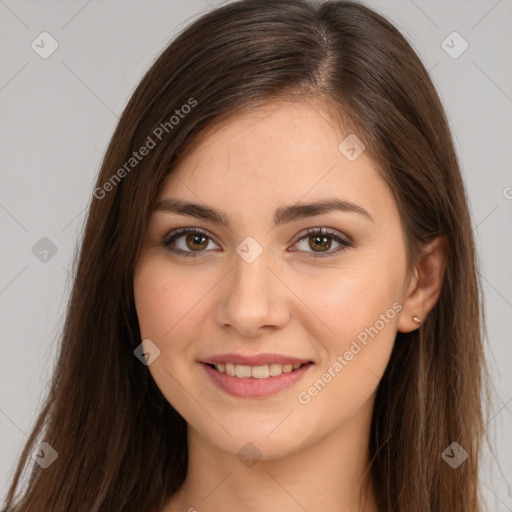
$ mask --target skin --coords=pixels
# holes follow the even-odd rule
[[[188,422],[189,469],[184,484],[162,511],[239,511],[279,511],[322,510],[378,512],[371,487],[362,486],[376,389],[388,363],[397,331],[408,332],[418,328],[411,316],[425,317],[438,299],[446,254],[442,238],[429,245],[408,274],[404,235],[396,203],[371,158],[364,152],[352,162],[337,148],[347,135],[331,124],[320,104],[278,102],[232,118],[202,135],[200,147],[187,157],[165,183],[157,200],[177,198],[224,210],[232,226],[228,228],[207,220],[160,211],[152,214],[134,275],[134,292],[142,339],[150,339],[161,353],[148,367],[163,395]],[[298,384],[266,398],[236,398],[216,388],[198,361],[210,356],[230,352],[253,354],[267,352],[291,355],[315,362]],[[351,346],[353,340],[397,303],[402,309],[381,328],[343,368],[307,403],[299,403],[298,394],[307,391]],[[359,213],[334,211],[273,226],[275,208],[334,197],[349,201],[367,210],[373,220]],[[206,242],[183,235],[173,245],[198,255],[192,258],[173,253],[161,243],[173,229],[192,226],[209,232]],[[248,235],[254,238],[264,251],[249,264],[235,250]],[[323,243],[304,230],[327,227],[353,243],[335,253],[340,244],[330,237]],[[256,446],[261,455],[257,463],[249,468],[236,455],[248,442]],[[325,257],[314,257],[318,252],[331,254]]]

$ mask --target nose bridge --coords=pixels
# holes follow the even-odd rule
[[[228,324],[247,335],[256,332],[261,326],[280,326],[288,318],[286,303],[283,295],[282,284],[274,275],[270,268],[272,264],[268,251],[259,250],[248,240],[248,245],[240,244],[234,259],[234,269],[228,274],[221,301],[220,325]]]

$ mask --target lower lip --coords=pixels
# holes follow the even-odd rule
[[[314,363],[308,363],[289,373],[282,373],[281,375],[262,379],[252,378],[239,378],[222,373],[205,363],[200,363],[214,384],[222,390],[234,396],[252,398],[268,396],[279,392],[292,386],[301,379]]]

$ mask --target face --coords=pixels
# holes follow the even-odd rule
[[[349,135],[332,126],[318,104],[276,103],[233,118],[205,134],[198,149],[187,157],[165,183],[148,226],[145,244],[135,267],[134,294],[141,333],[146,350],[157,355],[148,367],[161,392],[200,437],[216,448],[234,455],[250,441],[268,461],[308,447],[330,435],[348,428],[363,414],[371,414],[376,389],[388,362],[396,334],[399,314],[407,286],[405,241],[397,208],[391,193],[365,151],[354,160],[354,152],[340,144]],[[336,208],[304,206],[313,203],[338,201]],[[182,207],[185,202],[199,206]]]

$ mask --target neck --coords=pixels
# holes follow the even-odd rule
[[[219,449],[188,425],[189,462],[186,480],[178,492],[173,495],[165,512],[178,512],[187,511],[214,512],[219,510],[234,512],[242,509],[246,512],[295,512],[302,509],[311,512],[327,510],[350,512],[378,512],[366,467],[368,462],[368,448],[373,400],[373,396],[349,423],[344,424],[329,435],[283,457],[271,460],[259,460],[253,465],[246,465],[234,454],[229,454]]]

